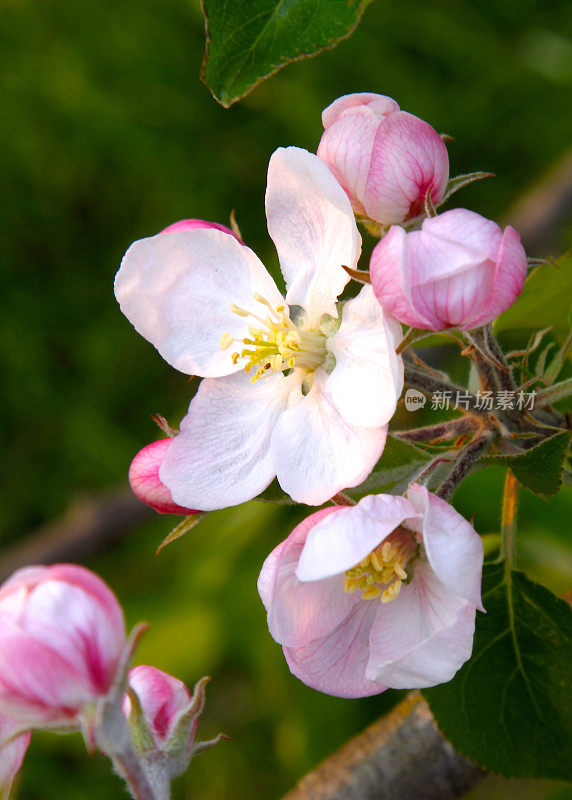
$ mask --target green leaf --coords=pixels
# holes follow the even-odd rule
[[[336,44],[354,30],[370,0],[201,0],[206,20],[207,42],[201,77],[219,103],[227,108],[247,94],[265,78],[273,74],[288,63],[317,53]]]
[[[488,456],[482,460],[486,463],[501,465],[509,467],[522,485],[537,494],[550,495],[558,491],[562,482],[562,471],[571,435],[571,431],[561,431],[548,438],[521,454],[506,456]]]
[[[509,777],[572,779],[572,609],[545,588],[530,581],[521,573],[514,572],[505,577],[504,564],[485,565],[483,576],[483,602],[487,614],[477,613],[477,624],[472,658],[464,665],[451,682],[422,691],[440,730],[458,752],[488,770]]]
[[[498,317],[494,324],[495,332],[521,328],[526,329],[553,326],[554,333],[560,342],[565,339],[569,331],[570,297],[572,293],[572,252],[564,256],[555,264],[545,264],[537,267],[528,275],[521,294],[510,308]]]
[[[411,444],[388,435],[384,451],[379,461],[364,483],[354,488],[348,489],[346,493],[355,499],[360,498],[372,493],[392,491],[398,493],[404,490],[411,481],[419,474],[433,457]]]

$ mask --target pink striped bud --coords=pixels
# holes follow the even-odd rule
[[[20,722],[11,718],[0,715],[0,798],[9,798],[11,786],[14,778],[21,767],[30,739],[30,733],[25,733],[12,739],[14,735],[22,726]]]
[[[126,641],[123,614],[115,596],[102,580],[85,568],[70,564],[57,564],[52,566],[33,566],[16,571],[0,588],[0,709],[31,727],[40,727],[46,724],[79,727],[79,716],[92,703],[107,694],[114,680]]]
[[[527,260],[517,232],[509,225],[503,232],[496,223],[466,209],[454,209],[436,217],[426,219],[420,230],[406,233],[400,226],[392,227],[376,246],[371,257],[370,272],[374,293],[385,311],[407,325],[435,331],[451,327],[466,329],[479,327],[493,320],[513,303],[521,291],[527,273]]]
[[[123,713],[126,718],[139,729],[136,711],[131,696],[136,695],[145,724],[153,739],[154,748],[160,750],[166,747],[181,720],[192,706],[192,697],[185,684],[176,678],[152,666],[142,665],[129,670],[130,693],[125,695],[123,702]],[[185,747],[192,745],[202,704],[188,724],[188,733],[185,737]],[[134,739],[136,746],[139,742],[136,735]]]
[[[236,234],[232,230],[225,226],[218,223],[214,223],[198,219],[191,218],[179,221],[170,225],[159,233],[169,233],[180,232],[198,229],[215,229],[231,235],[235,237],[242,245],[242,242]]]
[[[169,490],[161,481],[159,477],[159,468],[168,449],[173,440],[168,437],[151,443],[138,452],[130,466],[128,477],[131,488],[134,493],[140,500],[160,513],[180,514],[186,516],[199,513],[199,511],[186,508],[175,503]]]
[[[356,213],[370,218],[383,225],[396,224],[411,220],[424,212],[425,199],[428,193],[433,205],[438,204],[445,192],[449,174],[449,161],[446,147],[441,137],[429,124],[410,114],[402,111],[393,99],[378,94],[363,93],[341,96],[323,111],[322,118],[325,130],[316,153],[328,166],[348,196]]]

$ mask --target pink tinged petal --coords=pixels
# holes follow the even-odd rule
[[[358,109],[362,106],[369,108],[380,119],[392,113],[400,110],[398,104],[392,99],[387,96],[371,93],[352,93],[338,98],[325,109],[322,113],[322,121],[323,125],[326,130],[345,112],[351,109]]]
[[[235,234],[232,230],[225,226],[218,223],[209,222],[199,219],[191,218],[189,219],[184,219],[170,225],[161,231],[162,234],[169,233],[180,232],[199,229],[215,229],[234,236],[240,244],[244,244]]]
[[[496,256],[496,266],[490,295],[486,304],[479,316],[470,322],[470,327],[477,327],[487,324],[512,305],[522,290],[527,272],[527,259],[518,232],[509,225],[504,231],[498,252]]]
[[[392,495],[368,495],[355,506],[341,508],[335,516],[330,516],[320,521],[310,530],[296,570],[297,577],[302,581],[316,581],[343,573],[356,565],[374,549],[406,519],[417,516],[415,508],[406,498]]]
[[[335,302],[350,278],[341,265],[353,267],[357,264],[361,248],[361,238],[358,232],[349,200],[327,167],[318,157],[299,148],[278,148],[270,159],[266,197],[266,212],[269,232],[275,244],[288,291],[286,297],[288,303],[301,306],[307,313],[309,321],[317,324],[324,313],[337,318]]]
[[[356,602],[360,600],[359,594],[349,594],[343,591],[343,575],[303,584],[295,575],[297,564],[309,531],[321,521],[339,516],[345,510],[338,507],[331,507],[317,512],[298,525],[286,540],[272,552],[263,565],[258,584],[259,592],[268,612],[268,624],[271,635],[278,643],[291,647],[304,646],[334,630],[347,616]]]
[[[191,699],[191,695],[184,683],[172,676],[152,666],[141,665],[129,670],[129,685],[136,692],[146,720],[159,747],[168,740],[173,731],[180,716],[188,707]],[[123,713],[127,718],[131,707],[130,698],[126,695],[123,702]]]
[[[432,202],[437,203],[444,194],[449,175],[449,163],[447,149],[442,139],[429,124],[406,112],[399,111],[388,116],[379,127],[373,144],[370,168],[362,200],[368,216],[383,224],[395,224],[423,213],[425,197],[429,190]]]
[[[394,317],[404,324],[425,329],[431,329],[432,322],[421,314],[413,307],[411,302],[409,261],[407,252],[408,234],[400,226],[393,226],[374,248],[370,262],[370,273],[373,289],[377,299],[385,313]]]
[[[370,636],[370,656],[366,672],[368,679],[383,682],[392,688],[421,688],[448,681],[470,656],[474,631],[475,607],[446,588],[428,566],[416,562],[413,581],[409,584],[402,586],[400,594],[391,602],[379,605]]]
[[[304,647],[297,648],[283,647],[284,653],[291,672],[308,686],[331,695],[350,698],[370,696],[384,691],[387,685],[370,679],[365,675],[369,656],[369,637],[376,610],[377,602],[363,601],[355,604],[349,614],[337,628],[326,636],[312,642]]]
[[[30,741],[30,734],[28,733],[19,736],[11,741],[7,741],[22,726],[20,721],[0,715],[0,796],[7,798],[14,778],[21,767]]]
[[[320,505],[344,488],[355,486],[363,482],[378,460],[383,450],[387,433],[387,427],[371,428],[352,426],[340,414],[330,400],[325,387],[327,375],[322,368],[314,372],[314,381],[310,392],[297,403],[284,412],[278,421],[272,435],[272,456],[280,486],[297,502],[313,505]]]
[[[272,432],[288,401],[289,393],[300,390],[296,375],[285,377],[281,374],[269,375],[251,384],[249,374],[242,373],[215,380],[204,380],[189,407],[188,413],[181,423],[179,435],[173,439],[160,467],[159,478],[169,489],[176,503],[190,507],[198,507],[206,511],[235,505],[254,498],[269,485],[276,473],[270,446]]]
[[[171,438],[165,438],[151,443],[139,451],[131,463],[129,470],[128,477],[131,488],[136,496],[145,503],[160,513],[166,513],[186,515],[200,513],[196,510],[189,509],[176,504],[173,500],[170,492],[164,484],[159,480],[159,469],[165,454],[172,442]]]
[[[414,307],[432,321],[434,329],[454,326],[473,327],[472,321],[486,303],[492,289],[495,270],[495,260],[502,235],[500,228],[493,222],[473,212],[462,209],[455,209],[442,215],[425,221],[420,232],[408,237],[409,249],[408,253],[411,287],[411,300]]]
[[[228,333],[239,340],[247,336],[248,320],[231,312],[231,304],[259,314],[262,306],[254,300],[254,293],[260,294],[276,305],[284,302],[273,281],[255,254],[248,248],[239,244],[235,237],[211,228],[164,234],[134,242],[127,252],[115,280],[115,294],[123,312],[139,333],[154,345],[166,361],[184,373],[209,377],[231,374],[241,367],[232,363],[232,347],[223,351],[220,346],[221,335]]]
[[[361,201],[363,197],[370,164],[374,139],[379,125],[379,119],[370,106],[360,105],[340,114],[326,130],[321,138],[317,152],[318,157],[324,161],[347,195],[355,212],[362,215],[366,213]]]
[[[469,522],[462,517],[451,505],[428,491],[424,486],[413,484],[408,488],[407,497],[417,512],[423,519],[423,542],[431,567],[440,581],[450,590],[482,610],[481,597],[481,579],[483,560],[483,545],[480,537]]]
[[[403,361],[396,353],[396,349],[402,338],[401,326],[389,316],[385,316],[370,286],[364,286],[357,297],[344,304],[341,325],[335,335],[328,339],[327,348],[335,356],[336,364],[326,383],[326,389],[333,403],[342,415],[350,424],[368,427],[377,427],[387,424],[393,415],[403,387]]]

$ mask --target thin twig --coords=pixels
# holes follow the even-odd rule
[[[491,442],[494,434],[490,431],[486,431],[465,446],[459,455],[450,474],[435,493],[443,499],[448,500],[454,492],[460,482],[464,479],[478,459],[483,455]]]

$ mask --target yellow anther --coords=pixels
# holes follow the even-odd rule
[[[343,586],[345,593],[351,593],[355,592],[358,588],[358,582],[355,578],[349,577],[345,577]]]
[[[234,339],[229,332],[224,332],[221,336],[219,345],[222,350],[226,350],[234,341]]]
[[[392,555],[392,550],[393,550],[392,546],[390,542],[386,541],[382,546],[381,553],[383,559],[386,563],[391,559]]]
[[[405,580],[407,577],[407,573],[399,563],[395,563],[394,570],[396,574],[401,580]]]
[[[381,588],[376,585],[371,585],[364,591],[362,597],[366,600],[373,599],[381,595]]]
[[[370,555],[371,562],[373,566],[377,572],[382,572],[383,568],[383,563],[379,559],[377,552],[374,549]]]
[[[254,293],[253,296],[256,301],[265,305],[268,306],[270,305],[268,300],[258,293]]]
[[[234,313],[242,317],[247,317],[249,316],[249,312],[234,304],[230,305],[230,310]]]
[[[235,364],[237,363],[240,357],[240,355],[238,352],[234,352],[232,355],[232,363]]]
[[[389,602],[397,597],[400,591],[402,583],[401,580],[396,580],[394,583],[387,587],[383,593],[380,598],[380,602],[385,603]]]
[[[282,313],[285,309],[285,305],[281,304],[276,306],[276,310],[278,313]]]
[[[293,369],[295,365],[295,361],[294,357],[291,357],[288,361],[287,363],[289,368]]]

